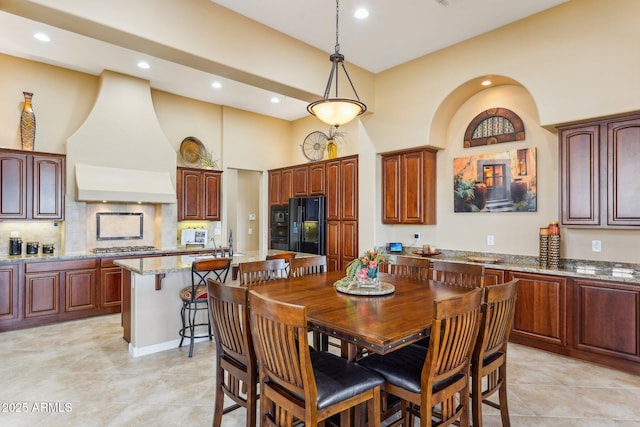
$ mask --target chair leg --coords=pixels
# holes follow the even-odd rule
[[[246,412],[247,410],[246,419],[246,427],[256,427],[256,415],[258,404],[256,397],[257,395],[257,385],[255,381],[252,381],[252,384],[247,384],[248,389],[246,393],[247,397],[246,401],[247,403]]]
[[[475,427],[483,427],[482,414],[482,379],[479,372],[479,367],[472,366],[471,371],[471,395],[472,417],[472,425]]]
[[[195,337],[195,327],[197,310],[196,310],[191,307],[189,308],[191,316],[189,317],[190,325],[189,323],[190,333],[190,342],[189,353],[188,357],[192,357],[194,345]]]
[[[501,379],[501,384],[499,388],[499,394],[500,410],[502,422],[502,427],[510,427],[510,423],[508,406],[507,387],[507,372],[506,361],[500,366],[499,370]]]
[[[179,347],[182,347],[184,339],[184,335],[186,330],[185,313],[185,305],[184,302],[181,311],[182,330],[181,331],[181,338],[180,342]]]
[[[214,416],[213,420],[212,427],[220,427],[223,413],[224,409],[224,394],[223,390],[224,378],[224,372],[220,365],[219,357],[216,363],[216,383],[214,411]],[[248,413],[247,416],[248,419]]]

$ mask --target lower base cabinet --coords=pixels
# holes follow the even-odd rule
[[[10,321],[19,318],[19,303],[20,299],[19,276],[19,264],[9,264],[7,265],[0,266],[0,321]]]
[[[510,338],[512,342],[603,365],[638,375],[640,375],[640,286],[630,283],[584,279],[538,274],[507,272],[507,279],[519,279],[514,325]]]

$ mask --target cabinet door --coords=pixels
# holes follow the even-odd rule
[[[591,125],[577,128],[569,128],[560,130],[560,180],[561,202],[561,221],[563,225],[600,225],[600,125]]]
[[[325,195],[325,163],[317,163],[309,166],[309,195]]]
[[[640,163],[640,118],[608,123],[607,136],[607,225],[618,226],[640,226],[640,182],[638,170]]]
[[[305,166],[293,168],[293,179],[292,183],[293,193],[294,197],[304,197],[308,195],[308,183],[309,167]]]
[[[512,272],[510,280],[516,278],[520,279],[518,285],[517,298],[512,337],[522,339],[513,341],[527,344],[537,342],[562,346],[566,346],[566,299],[567,279],[553,276]]]
[[[67,271],[65,274],[65,312],[70,312],[82,310],[87,310],[96,308],[96,269],[90,270],[79,270]]]
[[[201,172],[188,169],[184,169],[178,168],[178,221],[187,220],[202,220],[202,197],[201,176]]]
[[[33,155],[33,198],[32,219],[62,220],[64,219],[65,169],[65,158],[61,156],[51,156]]]
[[[640,363],[640,291],[637,286],[633,285],[599,282],[580,279],[574,279],[576,302],[576,311],[574,345],[577,349],[632,360]]]
[[[347,159],[341,160],[340,179],[340,201],[341,205],[340,210],[340,219],[348,221],[358,221],[358,159],[356,158]]]
[[[408,224],[420,224],[424,223],[424,208],[423,199],[425,190],[423,187],[423,153],[419,151],[417,152],[406,153],[401,155],[401,171],[400,175],[401,183],[401,223]]]
[[[348,263],[359,257],[358,250],[358,225],[357,221],[343,221],[341,224],[340,236],[341,240],[341,262],[340,269],[344,269]]]
[[[25,274],[25,310],[24,317],[27,318],[51,315],[60,313],[60,274],[57,272],[42,273]]]
[[[0,320],[6,320],[19,318],[19,290],[18,265],[4,265],[0,267]]]
[[[327,221],[340,220],[340,161],[332,161],[326,163],[325,170],[326,184],[325,189],[326,201],[327,205],[326,207]]]
[[[485,268],[484,273],[484,286],[491,286],[504,283],[505,274],[504,270],[493,269],[489,269]]]
[[[293,191],[293,169],[286,169],[282,171],[282,177],[280,198],[281,204],[288,204],[289,199],[292,197]]]
[[[212,221],[221,221],[221,172],[203,172],[202,175],[203,201],[204,205],[203,210],[203,218],[201,219]]]
[[[341,259],[340,242],[341,235],[340,222],[338,221],[328,221],[326,226],[327,242],[326,246],[327,268],[328,271],[336,271],[340,270]]]
[[[279,171],[269,171],[269,205],[276,205],[283,204],[280,198],[281,194],[282,176],[282,172],[278,170]]]
[[[26,154],[8,153],[0,153],[0,219],[27,219],[27,202],[29,198],[28,192],[30,189],[27,183],[27,177],[28,167]]]
[[[101,307],[120,306],[122,301],[122,274],[123,276],[122,268],[118,267],[110,267],[108,268],[102,268],[100,275],[100,295],[101,293],[100,303]]]
[[[400,154],[394,155],[386,155],[382,157],[382,222],[388,224],[398,224],[401,222],[400,215],[400,196],[401,190],[400,185],[401,179],[400,175],[401,167]]]

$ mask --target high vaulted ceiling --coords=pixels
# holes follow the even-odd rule
[[[185,64],[155,58],[151,70],[141,70],[134,66],[142,57],[151,58],[150,52],[139,52],[126,46],[99,40],[48,24],[46,14],[13,14],[17,0],[0,0],[0,52],[53,65],[97,75],[105,68],[149,80],[153,88],[221,105],[225,105],[287,120],[294,120],[307,115],[305,101],[279,95],[273,91],[219,77]],[[347,62],[373,73],[379,72],[524,18],[567,1],[562,0],[341,0],[340,5],[339,34],[340,52],[344,54]],[[330,66],[328,56],[334,49],[336,35],[335,26],[335,0],[210,0],[217,4],[305,43],[327,54],[327,78]],[[353,17],[355,9],[366,7],[370,13],[368,19],[360,20]],[[39,31],[47,32],[52,41],[44,44],[34,39],[33,34]],[[219,80],[224,86],[217,91],[211,88],[212,79]],[[273,97],[279,98],[279,104],[268,102]],[[151,13],[138,19],[152,19]],[[190,0],[180,0],[188,8]],[[296,58],[286,58],[293,66]],[[318,87],[319,94],[325,87]]]

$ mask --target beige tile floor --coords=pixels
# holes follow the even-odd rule
[[[123,340],[119,314],[0,334],[0,426],[209,426],[213,413],[215,345],[208,342],[197,343],[192,359],[187,358],[188,346],[138,358],[129,357],[126,344]],[[640,377],[512,344],[509,357],[509,392],[511,422],[514,427],[544,426],[559,427],[640,426]],[[244,415],[240,410],[223,417],[223,425],[227,427],[244,426]],[[496,410],[487,408],[484,418],[486,427],[501,426]]]

